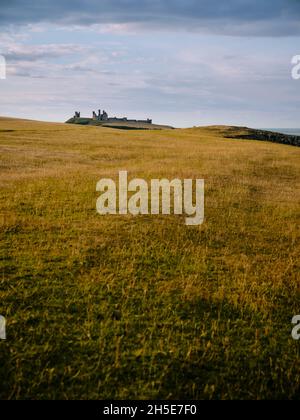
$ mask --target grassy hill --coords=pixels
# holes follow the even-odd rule
[[[7,341],[0,341],[0,399],[42,398],[137,399],[143,398],[232,399],[300,398],[300,343],[291,338],[291,317],[300,313],[299,254],[300,150],[295,147],[258,141],[225,138],[223,128],[201,128],[159,131],[124,131],[107,128],[35,122],[1,118],[0,123],[1,170],[1,243],[0,314],[7,318]],[[181,216],[98,216],[95,210],[97,180],[106,177],[117,179],[118,171],[127,169],[131,178],[204,178],[206,182],[206,221],[201,227],[186,227]]]
[[[87,125],[91,126],[106,127],[118,129],[129,130],[168,130],[173,129],[173,127],[164,125],[152,124],[140,122],[128,121],[111,122],[107,121],[100,121],[89,118],[72,118],[65,122],[68,124],[74,124],[87,126]]]

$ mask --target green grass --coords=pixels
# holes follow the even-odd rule
[[[150,398],[173,399],[300,399],[300,343],[291,339],[291,318],[300,312],[299,246],[300,154],[298,148],[262,142],[223,139],[224,128],[132,132],[103,128],[0,119],[1,169],[1,247],[0,314],[7,318],[7,341],[0,341],[0,399],[135,399]],[[117,179],[119,170],[129,170],[129,178],[204,178],[206,182],[206,221],[201,227],[187,227],[180,216],[99,216],[96,212],[96,182],[103,177]]]

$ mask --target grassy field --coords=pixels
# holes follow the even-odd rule
[[[176,399],[233,399],[300,398],[300,343],[291,338],[291,318],[300,313],[299,242],[300,148],[263,142],[225,139],[222,134],[224,128],[200,128],[164,131],[120,131],[115,129],[22,121],[2,118],[0,122],[1,168],[1,248],[0,314],[7,318],[7,341],[0,341],[0,399],[143,399],[147,398]],[[201,227],[187,227],[182,216],[99,216],[96,212],[96,182],[103,177],[117,179],[119,170],[128,170],[130,178],[204,178],[206,182],[206,221]]]

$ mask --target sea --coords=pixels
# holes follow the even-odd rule
[[[264,128],[261,130],[265,130],[279,133],[291,135],[295,135],[300,136],[300,128],[296,129],[298,128]]]

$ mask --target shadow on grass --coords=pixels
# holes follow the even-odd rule
[[[238,310],[227,302],[214,303],[203,300],[182,301],[177,294],[145,301],[141,296],[121,302],[118,295],[110,295],[111,306],[106,305],[105,289],[99,289],[90,296],[89,310],[86,295],[74,303],[66,294],[63,307],[32,305],[19,323],[8,327],[8,340],[0,343],[0,394],[1,398],[23,399],[42,398],[133,399],[148,398],[171,399],[239,399],[299,398],[299,346],[289,338],[289,328],[284,326],[275,331],[270,323],[266,336],[266,321],[260,321],[258,314]]]

